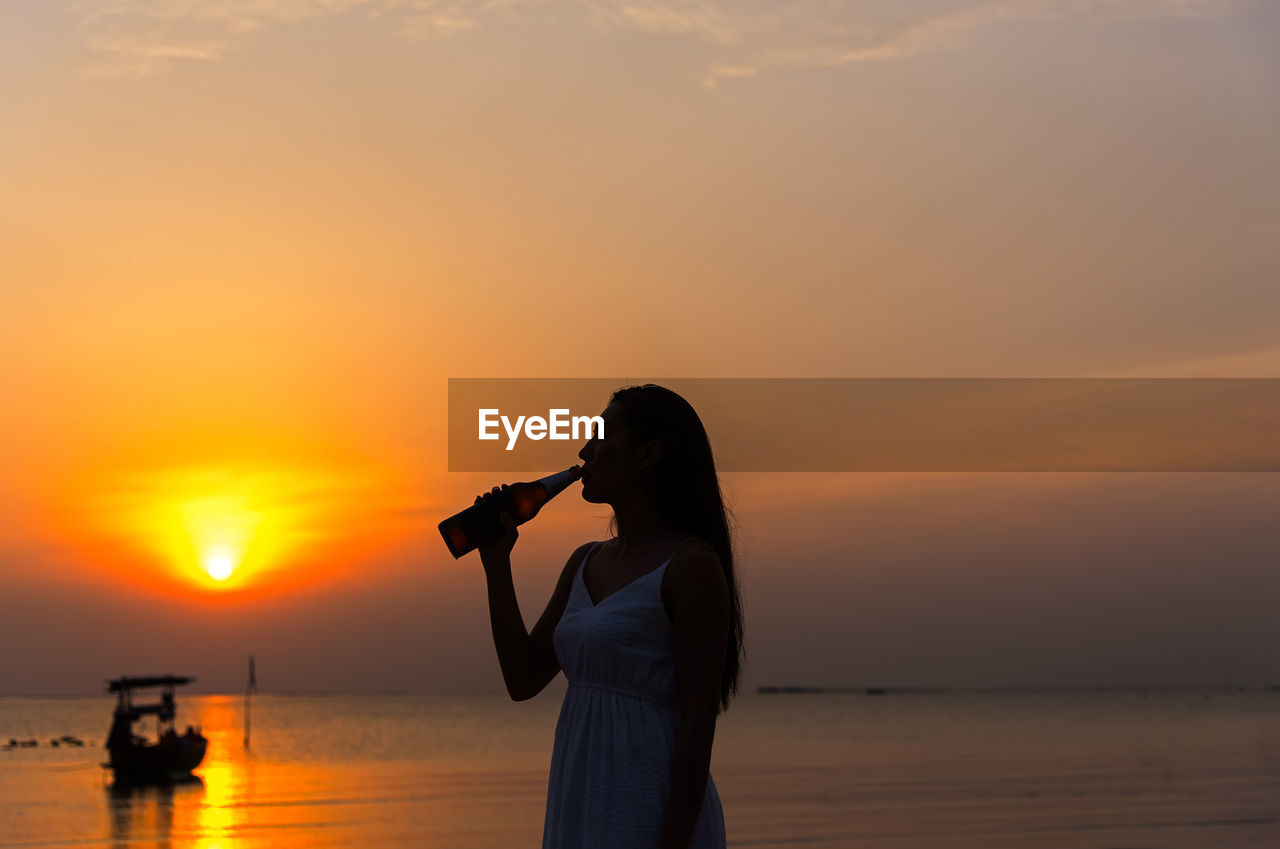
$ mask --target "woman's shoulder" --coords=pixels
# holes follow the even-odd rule
[[[721,589],[727,586],[722,562],[715,548],[701,538],[694,536],[683,542],[667,564],[667,574],[664,578],[664,587],[678,593],[700,595],[717,595]]]
[[[680,543],[673,556],[673,563],[678,560],[684,563],[713,561],[719,565],[720,559],[715,548],[700,536],[691,536]]]

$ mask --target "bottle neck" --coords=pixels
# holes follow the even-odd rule
[[[554,497],[568,487],[570,483],[578,479],[580,475],[580,467],[576,466],[538,480],[545,488],[548,498]]]

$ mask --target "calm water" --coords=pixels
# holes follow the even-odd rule
[[[1280,692],[1190,693],[746,695],[720,721],[712,770],[723,801],[730,846],[815,847],[1025,847],[1119,849],[1280,846]],[[126,793],[110,792],[101,763],[112,698],[0,700],[0,746],[12,737],[40,739],[40,749],[0,750],[0,847],[197,847],[203,849],[266,847],[538,847],[551,745],[562,689],[550,689],[533,701],[516,705],[499,696],[254,696],[251,750],[244,749],[242,698],[179,696],[179,727],[199,723],[211,741],[199,784]],[[50,748],[47,741],[68,733],[94,744],[90,749]]]

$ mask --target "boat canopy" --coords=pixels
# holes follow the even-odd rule
[[[113,693],[137,688],[173,686],[183,685],[196,681],[194,677],[184,676],[165,675],[161,676],[129,677],[122,677],[109,682],[109,692]]]

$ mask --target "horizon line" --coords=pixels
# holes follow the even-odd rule
[[[738,695],[850,694],[1040,693],[1069,692],[1248,692],[1280,692],[1280,681],[1243,684],[1156,684],[1005,686],[915,686],[865,685],[861,686],[777,684],[761,685]],[[295,697],[368,696],[496,696],[505,695],[501,689],[469,690],[446,689],[436,690],[266,690],[257,688],[255,695]],[[115,698],[110,692],[80,692],[56,693],[0,693],[0,699],[32,699]],[[185,696],[243,698],[244,691],[227,692],[223,691],[189,692]]]

